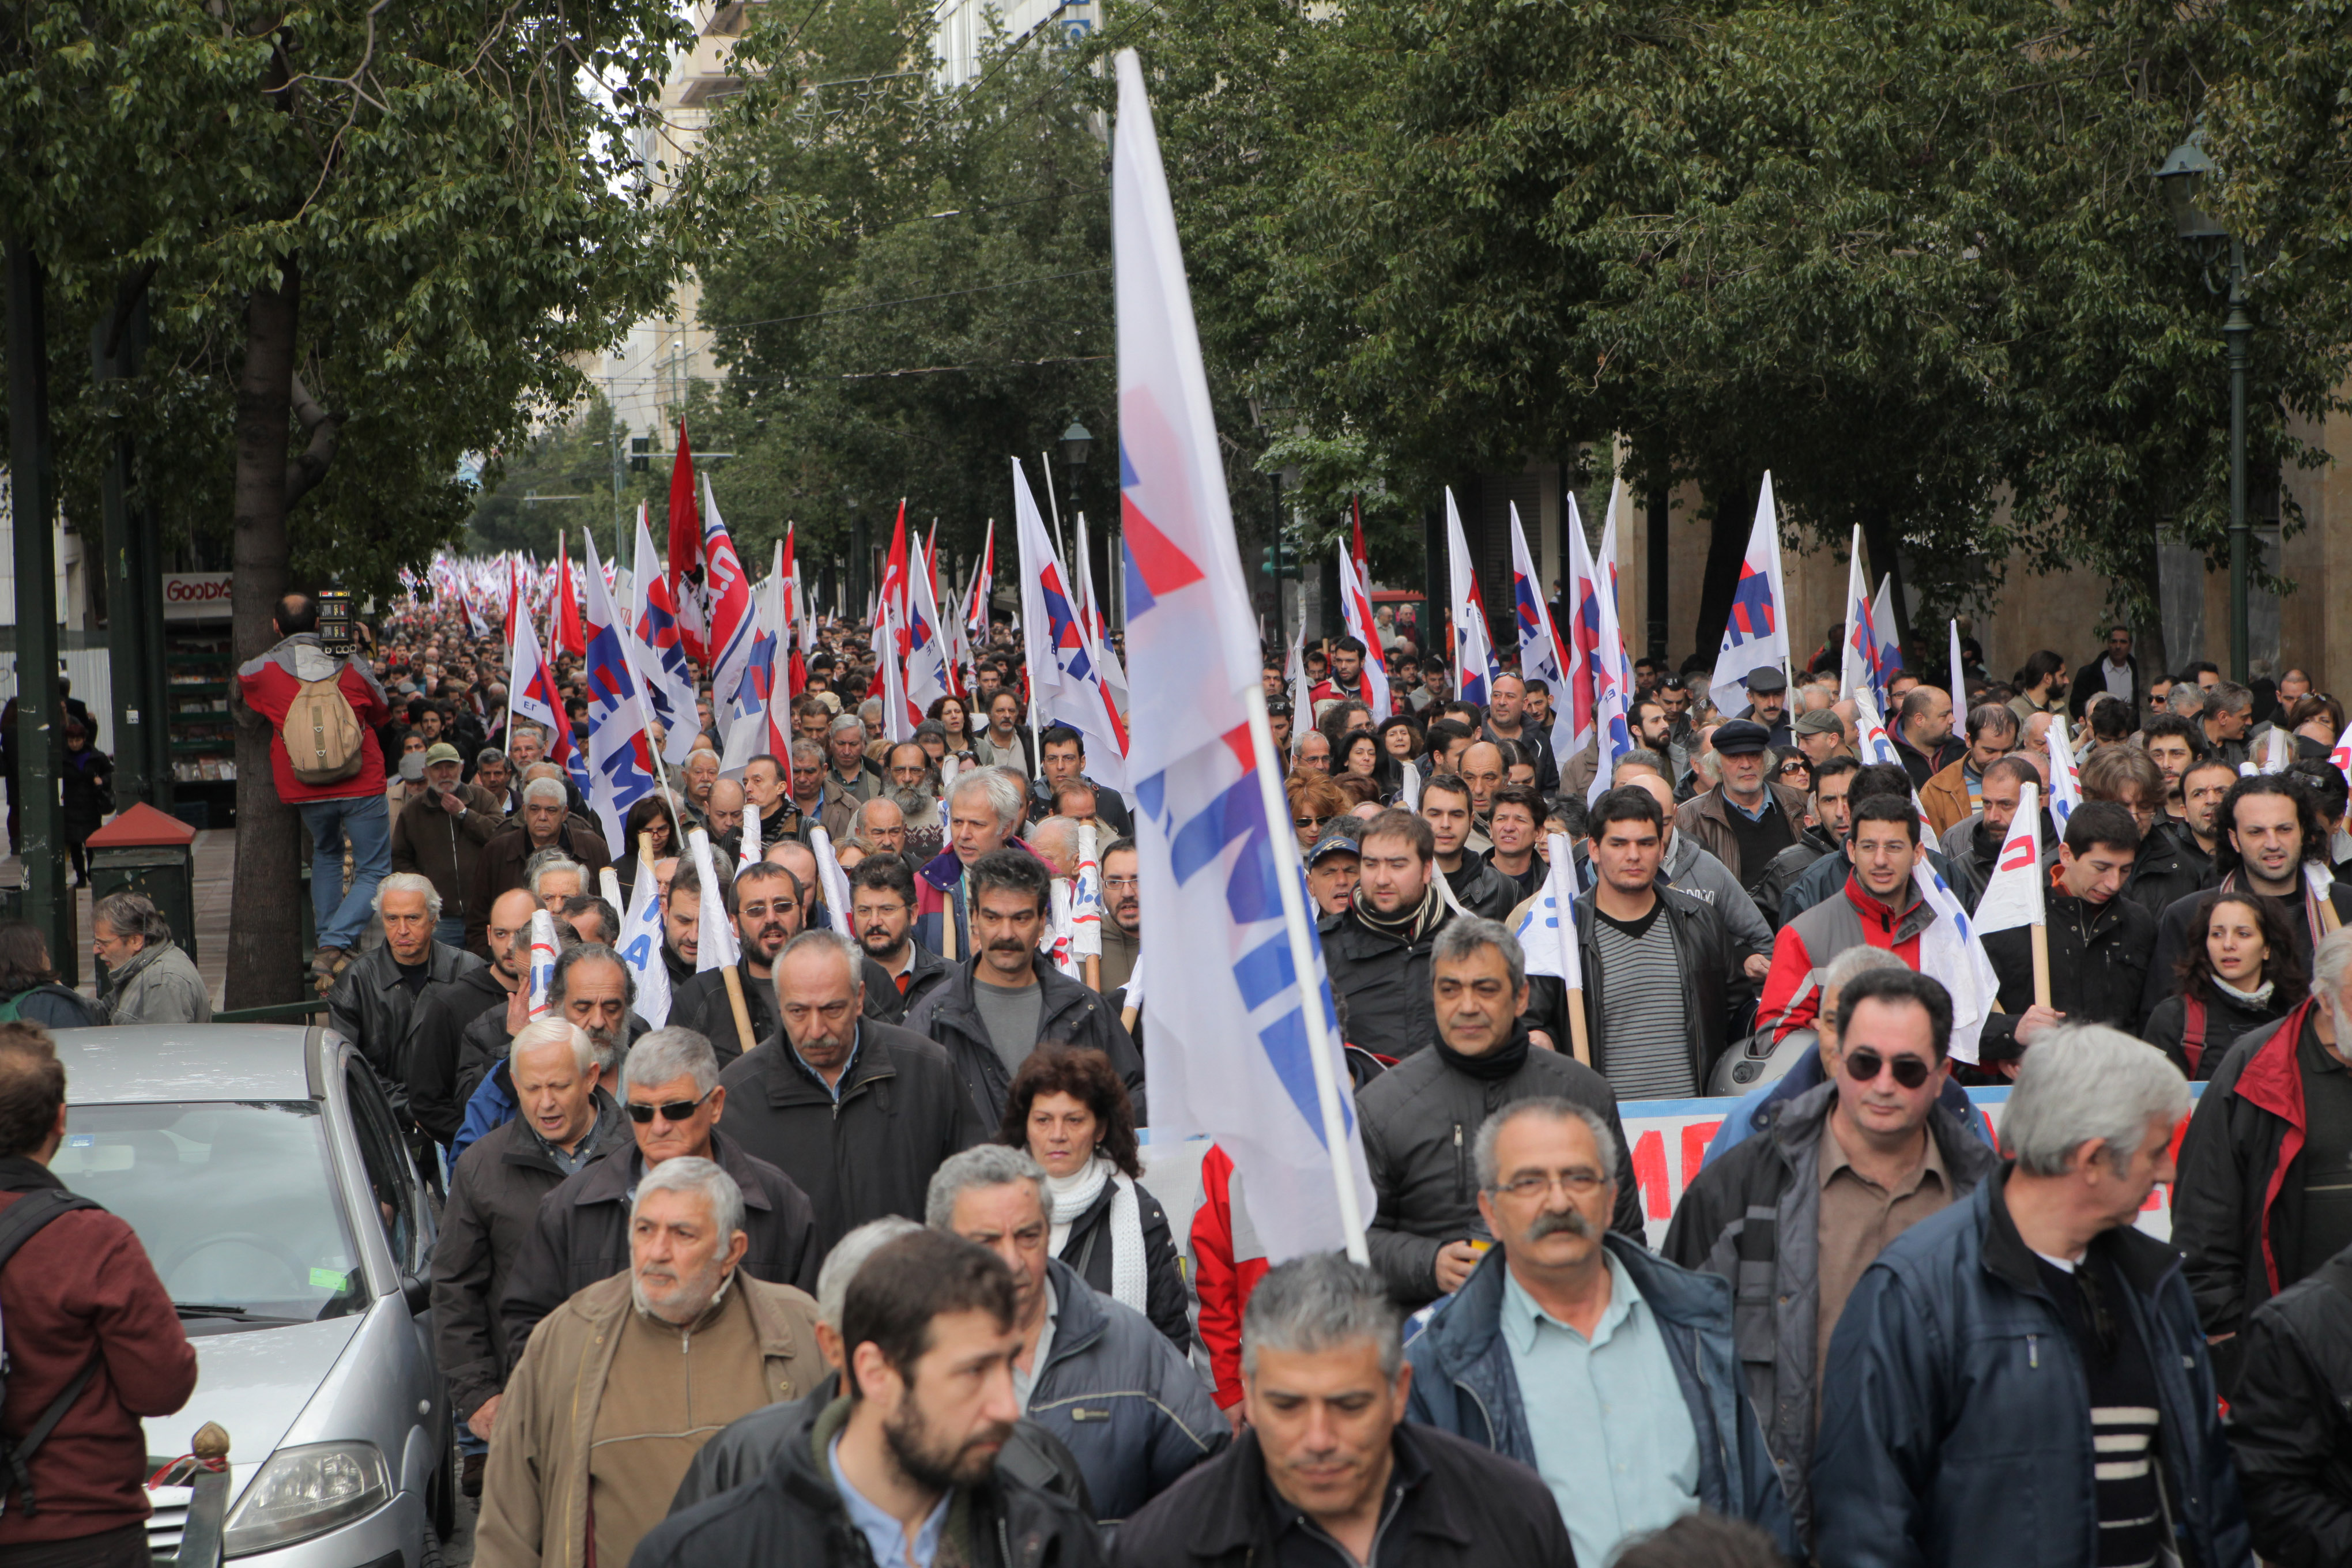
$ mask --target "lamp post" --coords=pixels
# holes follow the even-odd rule
[[[2252,324],[2245,296],[2245,267],[2243,243],[2198,205],[2203,183],[2218,170],[2201,145],[2201,131],[2173,149],[2154,174],[2163,189],[2179,237],[2196,242],[2227,239],[2229,249],[2227,310],[2223,329],[2231,385],[2229,560],[2230,563],[2230,659],[2232,680],[2242,685],[2249,679],[2247,593],[2249,542],[2246,487],[2246,386]]]
[[[1075,417],[1057,441],[1059,454],[1067,472],[1067,485],[1072,493],[1076,527],[1084,528],[1083,511],[1078,486],[1080,472],[1088,459],[1094,437]],[[1100,603],[1091,580],[1087,585],[1088,597]],[[1064,559],[1075,562],[1075,555],[1066,547]],[[1092,563],[1089,560],[1088,571],[1091,575]]]

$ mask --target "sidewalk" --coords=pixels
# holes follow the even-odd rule
[[[197,965],[217,1008],[225,983],[236,839],[233,829],[199,830],[194,840],[195,894]],[[77,889],[76,931],[80,947],[76,962],[83,994],[94,996],[93,959],[89,946],[91,928],[91,898],[89,889]],[[22,861],[13,853],[0,859],[0,886],[22,886]]]

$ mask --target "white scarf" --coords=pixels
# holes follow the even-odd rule
[[[2267,1005],[2274,991],[2274,982],[2267,980],[2258,988],[2252,991],[2242,990],[2231,984],[2217,973],[2210,976],[2212,984],[2222,994],[2251,1007],[2260,1007]]]
[[[1139,1204],[1133,1181],[1115,1170],[1110,1161],[1098,1152],[1082,1169],[1067,1177],[1047,1177],[1054,1215],[1048,1248],[1055,1257],[1062,1257],[1073,1219],[1086,1213],[1097,1199],[1107,1181],[1114,1187],[1108,1217],[1111,1254],[1111,1297],[1139,1312],[1147,1311],[1148,1279]]]

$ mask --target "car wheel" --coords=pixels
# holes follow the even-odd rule
[[[419,1568],[442,1568],[443,1558],[440,1531],[428,1520],[423,1533]]]

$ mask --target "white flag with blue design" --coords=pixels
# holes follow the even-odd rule
[[[664,953],[665,930],[658,882],[652,858],[641,858],[633,889],[629,890],[618,952],[635,976],[636,996],[633,1010],[653,1028],[665,1026],[673,998]],[[756,834],[746,834],[746,839],[756,839]]]
[[[1536,897],[1528,903],[1513,933],[1523,950],[1527,975],[1561,978],[1565,989],[1581,991],[1580,955],[1575,934],[1575,876],[1570,844],[1565,836],[1552,835],[1548,837],[1549,861],[1548,874]]]
[[[1737,715],[1748,703],[1744,682],[1749,672],[1762,667],[1787,668],[1790,652],[1787,620],[1788,596],[1783,584],[1771,476],[1769,471],[1763,476],[1757,511],[1710,682],[1711,700],[1727,717]]]
[[[1311,972],[1297,970],[1285,905],[1309,908],[1288,822],[1269,816],[1268,795],[1279,801],[1276,759],[1263,753],[1245,693],[1260,689],[1261,662],[1174,222],[1138,58],[1130,49],[1115,57],[1119,100],[1112,153],[1123,544],[1126,550],[1130,749],[1143,920],[1153,934],[1143,1010],[1154,1141],[1216,1138],[1248,1181],[1253,1215],[1270,1261],[1346,1246],[1357,1251],[1373,1203],[1314,926],[1303,923]],[[1328,1051],[1318,1068],[1308,1009],[1319,1016]],[[1355,1210],[1355,1235],[1343,1218],[1343,1190]],[[1336,1147],[1327,1141],[1327,1113],[1341,1130]]]

